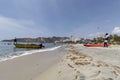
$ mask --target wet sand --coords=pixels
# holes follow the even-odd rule
[[[43,52],[35,53],[32,54],[19,57],[5,61],[0,62],[0,80],[33,80],[34,78],[35,77],[40,74],[42,73],[52,66],[58,62],[59,62],[59,61],[64,54],[65,54],[64,47],[61,47],[61,48],[51,51],[47,51]]]

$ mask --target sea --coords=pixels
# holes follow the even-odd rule
[[[45,48],[39,49],[34,49],[20,48],[16,48],[13,43],[14,42],[0,42],[0,61],[4,61],[10,59],[21,56],[31,54],[33,53],[46,51],[53,50],[61,46],[62,44],[48,43],[44,43],[42,44],[46,47]],[[36,44],[38,44],[37,42]]]

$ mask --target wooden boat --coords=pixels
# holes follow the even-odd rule
[[[39,48],[43,48],[44,46],[43,45],[31,44],[15,44],[14,43],[15,47],[20,48],[37,48],[35,49]]]
[[[95,44],[91,43],[93,44],[88,43],[86,44],[84,44],[84,46],[89,47],[104,47],[104,44],[103,43]],[[110,44],[107,45],[110,46]]]

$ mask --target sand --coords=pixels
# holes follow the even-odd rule
[[[79,45],[71,45],[67,48],[65,49],[69,51],[62,59],[61,61],[43,73],[37,76],[34,80],[120,80],[120,49],[117,47],[111,46],[113,47],[105,48],[88,48],[78,44]]]
[[[60,48],[53,51],[50,51],[38,53],[33,54],[20,57],[10,60],[2,62],[0,62],[0,80],[120,80],[120,47],[116,46],[112,46],[107,48],[100,47],[96,48],[97,47],[92,48],[88,47],[84,47],[83,45],[79,44],[74,44],[72,45],[64,46]]]
[[[65,47],[61,47],[61,48],[51,51],[47,51],[43,52],[35,53],[32,54],[19,57],[5,61],[0,62],[0,80],[33,80],[33,78],[37,76],[37,75],[42,73],[48,69],[50,67],[57,63],[65,53],[64,48]]]

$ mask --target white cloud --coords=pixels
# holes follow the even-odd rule
[[[113,31],[111,32],[114,34],[120,34],[120,27],[114,27]]]
[[[37,25],[34,21],[30,20],[18,20],[16,19],[3,16],[0,16],[0,33],[1,37],[0,35],[0,40],[4,39],[8,39],[16,37],[35,37],[42,36],[46,36],[50,35],[50,34],[49,30],[44,27]],[[38,26],[40,27],[35,27]]]

